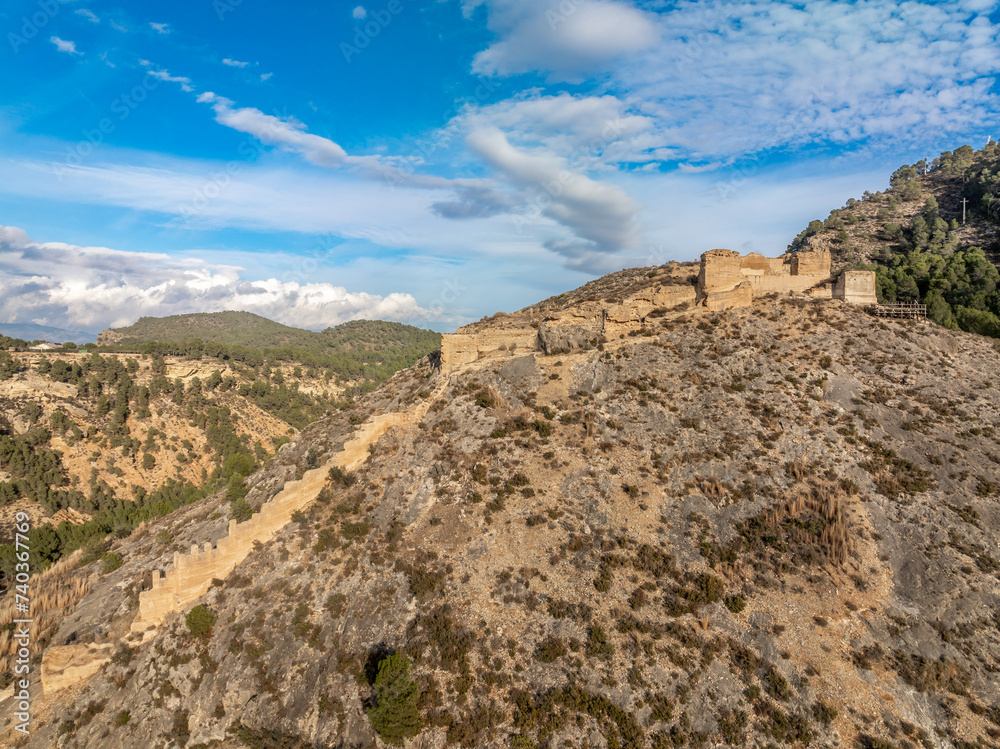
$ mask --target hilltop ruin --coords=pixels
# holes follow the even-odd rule
[[[499,313],[491,318],[459,328],[454,335],[443,335],[441,353],[442,370],[448,372],[481,359],[508,357],[540,350],[552,354],[595,345],[602,340],[610,340],[641,330],[649,320],[685,310],[719,310],[751,306],[755,298],[769,294],[805,294],[817,299],[837,299],[850,304],[873,305],[877,303],[875,292],[875,273],[871,271],[844,271],[836,281],[831,277],[831,254],[827,251],[795,252],[771,259],[755,252],[744,256],[734,250],[714,249],[702,254],[698,273],[685,276],[677,271],[663,275],[663,280],[618,298],[592,299],[565,309],[553,309],[537,305],[510,315]],[[649,277],[658,278],[658,271],[651,271]]]

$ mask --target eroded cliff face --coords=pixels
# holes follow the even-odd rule
[[[510,351],[442,371],[424,362],[363,399],[354,410],[315,423],[252,478],[251,504],[260,507],[309,470],[309,447],[321,466],[333,461],[374,417],[426,407],[420,418],[385,429],[349,477],[334,476],[310,505],[197,599],[219,616],[209,638],[191,637],[179,612],[169,613],[148,640],[128,634],[151,569],[170,570],[173,553],[226,536],[229,519],[221,496],[184,510],[115,543],[126,564],[106,576],[83,566],[92,583],[53,644],[114,645],[112,660],[87,680],[42,699],[32,746],[122,747],[171,745],[183,733],[190,745],[383,746],[366,717],[371,664],[388,651],[403,652],[414,664],[424,728],[411,747],[763,745],[778,743],[826,746],[924,741],[937,747],[995,743],[1000,636],[997,537],[1000,415],[994,342],[914,321],[881,323],[838,301],[781,296],[720,312],[685,305],[651,315],[631,333],[592,344]],[[657,304],[656,278],[634,272],[516,313],[471,325],[474,334],[530,329],[529,317],[589,325],[591,304],[604,309],[637,297]]]

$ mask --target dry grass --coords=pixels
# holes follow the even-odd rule
[[[88,592],[90,582],[85,577],[74,573],[81,551],[77,552],[59,561],[47,570],[32,577],[30,583],[30,617],[33,621],[29,628],[33,652],[38,654],[47,642],[55,633],[62,620]],[[11,590],[0,602],[0,684],[9,681],[14,662],[13,651],[13,630],[11,626],[14,620],[25,617],[23,613],[19,614],[16,609],[15,591]]]

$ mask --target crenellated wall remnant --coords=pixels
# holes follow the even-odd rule
[[[138,614],[131,626],[131,633],[142,633],[144,639],[160,625],[168,614],[182,611],[207,592],[214,578],[223,579],[250,554],[257,542],[266,543],[290,521],[293,514],[310,504],[325,486],[330,468],[336,466],[348,471],[355,469],[369,456],[369,449],[390,427],[414,424],[422,418],[447,381],[443,381],[433,395],[409,410],[376,416],[362,424],[340,452],[323,467],[305,472],[301,480],[288,482],[281,492],[244,523],[230,522],[228,535],[214,545],[208,541],[201,548],[193,544],[187,554],[175,552],[172,569],[152,571],[152,588],[140,593]],[[115,645],[99,644],[54,646],[47,649],[43,657],[41,672],[43,688],[49,694],[88,679],[109,661]]]
[[[876,275],[874,271],[847,270],[843,272],[837,281],[833,294],[834,298],[843,300],[848,303],[866,305],[874,305],[878,303],[876,295]]]
[[[305,472],[301,480],[288,482],[280,493],[266,503],[247,522],[230,521],[228,535],[214,544],[207,542],[201,547],[193,544],[188,553],[174,552],[173,569],[164,573],[159,570],[152,571],[152,589],[139,593],[139,614],[130,629],[134,632],[144,632],[160,624],[167,614],[182,610],[207,592],[214,578],[223,579],[248,556],[256,543],[266,543],[290,521],[293,514],[311,503],[324,487],[330,468],[336,466],[350,472],[368,458],[368,447],[391,427],[414,423],[424,415],[430,403],[429,399],[409,411],[400,413],[389,413],[374,417],[363,425],[331,461],[322,467]]]

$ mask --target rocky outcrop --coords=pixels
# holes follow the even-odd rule
[[[45,693],[49,694],[66,688],[87,679],[99,670],[102,666],[110,661],[114,647],[112,644],[85,644],[48,648],[44,653],[41,666],[41,677]]]

